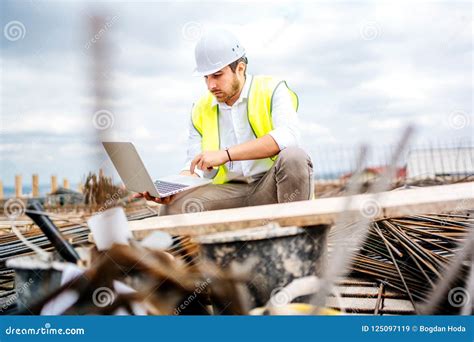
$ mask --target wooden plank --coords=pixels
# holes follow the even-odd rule
[[[379,287],[373,286],[343,286],[339,285],[334,288],[338,294],[343,297],[352,297],[377,298],[379,290]],[[399,292],[396,292],[385,289],[382,298],[401,298],[406,299],[407,296]]]
[[[22,193],[22,176],[20,175],[15,175],[15,197],[17,198],[21,198],[23,194]]]
[[[355,298],[345,297],[337,299],[334,297],[328,297],[327,304],[326,302],[327,307],[340,309],[343,308],[351,312],[357,311],[364,312],[373,312],[376,304],[376,298]],[[384,299],[384,305],[383,303],[382,313],[414,313],[414,308],[410,301],[406,300],[398,299]]]
[[[144,237],[155,230],[167,231],[172,234],[193,235],[200,235],[223,231],[262,226],[271,222],[276,222],[282,226],[302,226],[327,225],[333,224],[336,217],[345,207],[347,197],[336,197],[296,202],[202,212],[150,218],[129,223],[135,237],[139,239]],[[435,213],[470,209],[474,209],[474,182],[392,191],[381,193],[375,202],[373,194],[354,195],[348,211],[354,214],[355,220],[362,211],[373,219],[378,219],[396,217],[407,215]]]
[[[57,188],[57,177],[56,175],[52,175],[51,178],[51,193],[52,193],[56,192]]]
[[[39,197],[40,193],[39,192],[39,178],[38,174],[33,174],[32,177],[32,197],[35,198]]]

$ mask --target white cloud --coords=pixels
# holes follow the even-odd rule
[[[337,139],[333,135],[330,128],[324,126],[320,124],[313,122],[305,122],[300,119],[299,124],[303,139],[308,140],[313,139],[319,143],[317,144],[324,143],[337,143]]]
[[[377,120],[372,120],[368,122],[368,127],[375,130],[390,130],[399,129],[401,128],[403,124],[403,120],[399,118],[391,118],[387,119]]]
[[[65,112],[61,113],[53,113],[38,111],[31,111],[14,115],[12,115],[10,120],[2,120],[1,132],[4,134],[8,133],[13,134],[22,134],[34,132],[41,132],[44,134],[57,134],[64,135],[74,133],[88,129],[91,130],[92,126],[91,120],[84,119],[76,113],[69,113]]]

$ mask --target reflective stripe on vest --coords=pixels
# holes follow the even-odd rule
[[[298,97],[287,85],[285,81],[279,81],[267,76],[254,76],[251,82],[247,99],[247,116],[251,127],[255,137],[259,138],[267,134],[273,130],[272,113],[273,98],[274,92],[281,83],[284,83],[290,94],[295,110],[298,111]],[[201,136],[201,143],[202,151],[216,151],[220,149],[219,120],[219,105],[213,105],[214,96],[209,92],[194,105],[192,112],[192,123]],[[222,184],[227,182],[227,169],[225,165],[221,165],[213,179],[213,184]],[[274,161],[277,157],[277,155],[270,158]]]

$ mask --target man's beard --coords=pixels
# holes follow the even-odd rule
[[[226,102],[235,96],[239,91],[240,85],[236,75],[234,78],[232,82],[231,90],[231,94],[225,97],[225,99],[221,102]]]

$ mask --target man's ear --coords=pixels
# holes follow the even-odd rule
[[[241,61],[238,65],[238,69],[239,73],[242,72],[242,75],[245,74],[246,64],[242,62]]]

